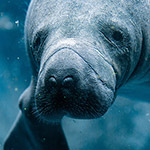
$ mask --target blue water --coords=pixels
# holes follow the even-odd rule
[[[148,103],[134,101],[124,98],[118,97],[113,105],[106,114],[102,118],[95,120],[77,120],[68,118],[64,118],[62,122],[64,131],[68,141],[71,150],[150,150],[150,104]],[[17,0],[0,0],[0,150],[2,150],[2,146],[5,138],[12,125],[19,110],[18,107],[18,99],[20,95],[29,84],[31,75],[31,71],[27,55],[24,48],[23,29],[25,15],[27,8],[28,1],[26,0],[26,2]]]

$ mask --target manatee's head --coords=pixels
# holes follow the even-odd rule
[[[33,75],[36,80],[35,85],[35,89],[34,102],[36,111],[38,115],[41,118],[48,121],[61,119],[65,115],[75,118],[96,118],[104,115],[113,102],[116,96],[117,89],[128,80],[136,65],[140,54],[141,40],[141,32],[134,25],[131,17],[129,20],[129,14],[122,8],[115,7],[113,3],[108,5],[106,1],[102,2],[90,0],[88,2],[78,1],[65,1],[57,0],[59,1],[33,0],[30,5],[26,21],[25,29],[26,43],[32,66],[33,71]],[[137,58],[137,60],[133,60],[133,58]]]

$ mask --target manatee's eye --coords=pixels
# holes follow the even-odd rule
[[[37,65],[39,66],[42,52],[42,45],[43,41],[42,43],[43,39],[42,41],[42,35],[38,33],[38,34],[35,35],[33,42],[32,49],[32,53],[34,58]]]
[[[41,62],[41,57],[46,41],[45,43],[48,33],[47,35],[47,31],[43,30],[42,30],[38,32],[37,32],[34,37],[33,40],[32,48],[32,52],[33,58],[34,58],[37,65],[39,68],[40,60]]]
[[[33,49],[36,49],[40,46],[41,42],[41,37],[39,36],[37,36],[34,41],[33,44]]]
[[[119,31],[114,31],[112,35],[112,38],[117,41],[122,42],[123,40],[123,36],[121,32]]]

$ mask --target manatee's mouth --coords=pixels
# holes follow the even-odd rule
[[[56,93],[49,89],[50,88],[41,87],[40,91],[36,95],[36,107],[38,115],[42,116],[44,118],[42,119],[51,120],[60,119],[65,115],[73,118],[84,119],[88,119],[97,118],[105,114],[108,108],[108,107],[107,103],[106,105],[101,104],[100,101],[100,100],[104,99],[101,97],[97,97],[97,96],[94,92],[89,89],[90,90],[77,90],[71,91],[73,90],[68,91],[67,89],[61,89],[57,92]]]
[[[114,99],[115,95],[114,90],[111,85],[107,84],[98,78],[100,78],[87,62],[84,61],[79,55],[72,51],[66,49],[58,52],[49,59],[44,66],[45,68],[40,69],[43,71],[39,75],[38,79],[35,96],[35,100],[36,116],[45,121],[59,120],[65,115],[73,118],[84,119],[89,119],[96,118],[100,117],[105,114],[107,110],[112,103]]]

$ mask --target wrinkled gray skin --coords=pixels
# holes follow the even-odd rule
[[[68,149],[66,140],[60,124],[60,120],[64,115],[75,118],[87,119],[100,117],[104,114],[114,101],[117,93],[130,98],[135,99],[147,100],[150,96],[149,92],[150,88],[150,10],[148,2],[144,0],[89,0],[85,1],[79,0],[32,0],[27,15],[25,29],[25,36],[26,46],[31,62],[33,73],[31,84],[22,95],[20,99],[20,106],[21,112],[14,126],[5,143],[5,150],[21,150],[51,150],[63,150]],[[141,88],[145,88],[144,93],[141,93]],[[144,94],[145,99],[143,99]]]

